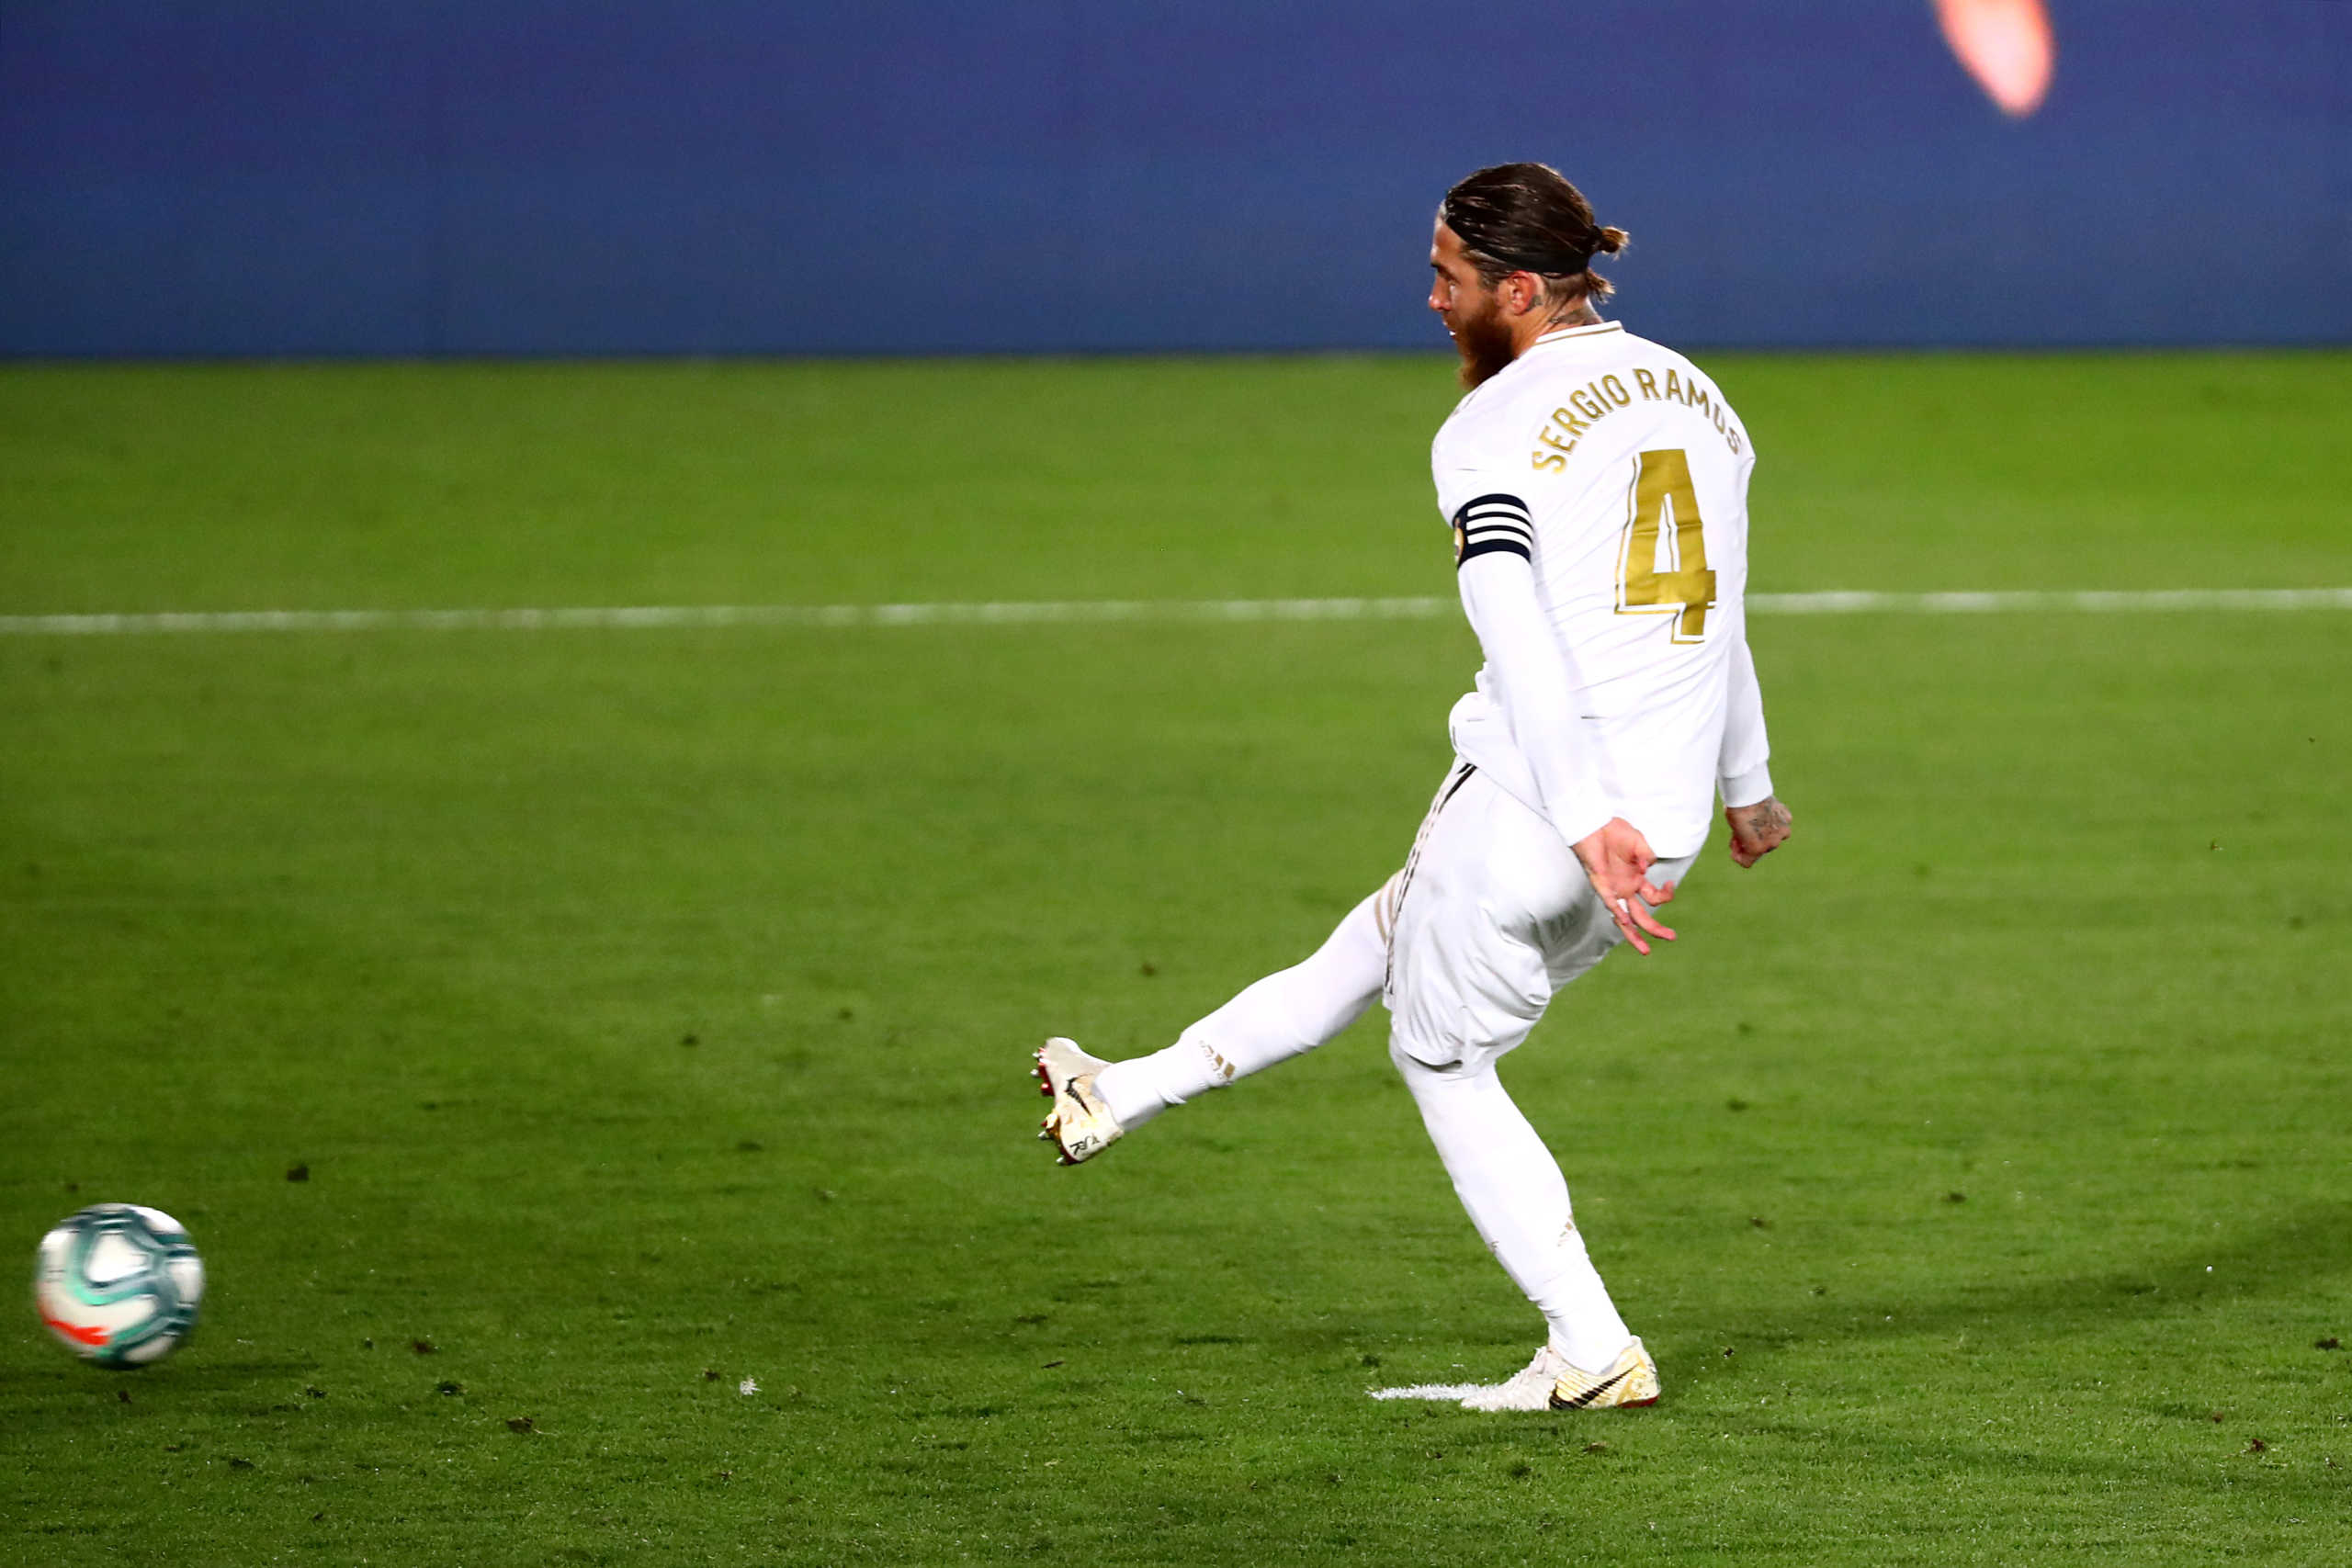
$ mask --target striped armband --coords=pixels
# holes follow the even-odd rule
[[[1532,522],[1525,503],[1518,496],[1492,492],[1467,502],[1454,513],[1453,526],[1458,567],[1481,555],[1507,551],[1532,561]]]

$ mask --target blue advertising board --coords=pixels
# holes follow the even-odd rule
[[[1625,320],[1679,344],[1738,345],[2298,344],[2352,341],[2352,6],[2335,0],[2052,0],[2056,70],[2036,113],[2005,115],[1955,60],[1928,0],[1489,0],[1476,7],[1216,0],[873,0],[854,5],[472,0],[324,6],[287,1],[15,0],[0,8],[0,352],[16,356],[878,354],[1396,348],[1442,343],[1421,304],[1430,215],[1447,184],[1481,164],[1533,157],[1560,166],[1634,243],[1613,268]]]

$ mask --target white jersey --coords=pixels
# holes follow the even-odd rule
[[[1432,462],[1440,510],[1453,527],[1459,560],[1503,548],[1530,558],[1540,604],[1565,656],[1577,701],[1576,748],[1591,757],[1600,789],[1663,858],[1696,853],[1713,820],[1716,784],[1762,769],[1767,747],[1745,642],[1744,595],[1747,573],[1747,487],[1756,455],[1743,425],[1713,383],[1683,355],[1608,322],[1547,333],[1514,362],[1464,398],[1433,441]],[[1488,668],[1452,714],[1454,750],[1532,809],[1545,809],[1533,773],[1515,739]]]

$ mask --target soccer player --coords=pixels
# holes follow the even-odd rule
[[[1656,1363],[1620,1315],[1586,1251],[1560,1168],[1497,1077],[1497,1062],[1525,1039],[1554,995],[1619,945],[1674,938],[1657,917],[1702,850],[1720,792],[1735,863],[1747,868],[1788,839],[1792,816],[1772,794],[1761,701],[1743,619],[1753,441],[1714,383],[1688,359],[1598,316],[1611,288],[1590,265],[1626,243],[1555,169],[1518,163],[1476,171],[1447,193],[1434,225],[1430,304],[1454,339],[1466,393],[1434,439],[1432,460],[1440,513],[1452,526],[1460,596],[1487,662],[1450,717],[1455,756],[1400,871],[1352,910],[1312,957],[1250,986],[1157,1054],[1108,1064],[1057,1038],[1035,1054],[1050,1108],[1043,1128],[1067,1165],[1085,1161],[1163,1111],[1333,1039],[1379,998],[1391,1012],[1390,1054],[1477,1232],[1548,1323],[1547,1341],[1522,1372],[1498,1385],[1442,1392],[1479,1409],[1588,1408],[1653,1404],[1660,1392]]]

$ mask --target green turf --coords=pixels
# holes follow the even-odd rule
[[[1023,1050],[1058,1030],[1115,1055],[1154,1046],[1261,971],[1295,958],[1398,860],[1446,760],[1442,717],[1476,660],[1453,623],[0,637],[0,1246],[103,1198],[155,1202],[190,1224],[215,1281],[198,1337],[161,1368],[107,1375],[0,1318],[0,1562],[1185,1562],[2338,1563],[2352,1558],[2352,1349],[2351,1162],[2352,866],[2339,822],[2352,757],[2352,613],[2065,616],[1758,618],[1753,629],[1796,842],[1749,874],[1712,851],[1675,909],[1683,942],[1579,981],[1504,1073],[1566,1167],[1596,1257],[1665,1371],[1667,1401],[1640,1415],[1497,1417],[1365,1400],[1369,1384],[1507,1374],[1540,1329],[1463,1219],[1369,1021],[1323,1053],[1167,1118],[1082,1171],[1056,1170],[1035,1142]],[[1449,393],[1438,361],[0,370],[0,612],[1447,592],[1422,453]],[[2352,357],[1727,358],[1712,365],[1758,439],[1758,588],[2352,586]]]

